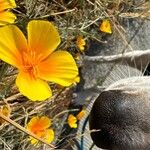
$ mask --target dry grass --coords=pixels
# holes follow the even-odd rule
[[[88,49],[88,41],[95,40],[102,43],[101,34],[99,30],[99,25],[102,19],[107,18],[111,19],[112,25],[117,24],[118,26],[118,19],[124,17],[140,17],[150,19],[150,2],[146,1],[141,2],[141,4],[137,4],[133,3],[133,0],[51,0],[16,0],[17,8],[13,10],[17,15],[16,23],[26,34],[26,26],[29,21],[35,19],[43,19],[51,21],[57,26],[62,38],[62,42],[59,48],[68,50],[74,55],[79,52],[75,44],[76,37],[79,35],[83,35],[86,39]],[[53,84],[53,90],[54,96],[50,100],[42,102],[30,102],[24,97],[19,94],[15,86],[14,86],[16,70],[5,63],[0,63],[0,95],[1,99],[0,104],[1,106],[6,103],[10,106],[11,110],[11,119],[15,121],[24,127],[25,127],[28,120],[34,115],[46,115],[53,119],[53,127],[56,133],[55,142],[54,140],[53,144],[60,141],[57,141],[59,136],[62,132],[62,128],[66,122],[66,118],[69,111],[69,106],[72,100],[74,86],[67,89],[61,88]],[[40,149],[40,150],[49,149],[43,144],[39,144],[37,147],[31,146],[27,139],[28,135],[21,131],[17,129],[12,125],[8,123],[0,126],[0,149],[7,150],[31,150]],[[73,144],[72,141],[69,143]]]

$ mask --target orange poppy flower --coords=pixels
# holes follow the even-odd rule
[[[77,115],[75,118],[75,116],[71,114],[68,116],[68,121],[67,119],[68,125],[72,128],[77,128],[77,121],[82,119],[86,113],[86,111],[85,110],[81,110]]]
[[[77,117],[78,120],[80,120],[85,116],[86,112],[84,109],[82,110],[78,113],[76,117]]]
[[[77,128],[77,119],[74,115],[70,114],[68,117],[68,125],[72,128]]]
[[[76,44],[80,51],[83,52],[85,48],[86,43],[82,36],[81,35],[77,37]]]
[[[18,68],[19,72],[16,80],[16,84],[22,94],[34,101],[39,100],[44,100],[52,96],[51,90],[46,80],[52,82],[59,84],[63,86],[69,86],[77,80],[75,80],[78,75],[78,69],[76,64],[72,56],[66,51],[54,51],[60,43],[60,37],[58,32],[54,25],[47,21],[35,20],[28,23],[27,29],[28,37],[28,42],[22,32],[15,25],[11,25],[5,26],[0,28],[0,59]]]
[[[51,120],[47,117],[46,116],[40,117],[36,116],[32,118],[27,125],[27,130],[28,130],[36,135],[41,138],[45,140],[46,142],[51,143],[54,139],[54,133],[53,129],[48,129],[51,125]],[[29,139],[31,142],[31,144],[37,144],[38,142],[38,140],[32,137],[29,137]]]
[[[110,22],[108,19],[104,19],[101,24],[100,27],[100,31],[111,34],[112,32],[112,30]]]
[[[16,6],[15,0],[0,0],[0,26],[10,23],[14,23],[14,22],[16,18],[16,17],[13,13],[8,10],[8,9],[13,8],[17,7]]]

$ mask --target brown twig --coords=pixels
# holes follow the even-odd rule
[[[53,13],[39,17],[38,19],[46,18],[50,16],[54,16],[68,13],[72,12],[76,10],[76,8],[73,9],[64,11],[55,13]],[[36,19],[37,19],[37,18],[36,17]]]

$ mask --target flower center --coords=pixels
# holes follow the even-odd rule
[[[31,77],[36,78],[37,74],[37,67],[31,64],[26,65],[24,67],[24,71],[30,74]]]
[[[39,62],[37,57],[36,57],[35,53],[31,51],[30,53],[24,53],[23,56],[23,71],[29,74],[31,76],[29,77],[36,78],[37,76],[37,68],[38,62]]]

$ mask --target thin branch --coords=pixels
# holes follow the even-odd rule
[[[1,140],[8,149],[9,150],[11,150],[11,147],[1,138],[0,137],[0,142]]]
[[[54,16],[68,13],[78,10],[75,8],[73,9],[64,11],[55,13],[48,14],[40,17],[36,17],[39,19],[41,19],[46,18],[50,16]]]
[[[101,18],[101,16],[97,18],[93,21],[87,25],[86,26],[82,26],[81,29],[82,30],[83,30],[94,24],[96,22]]]

